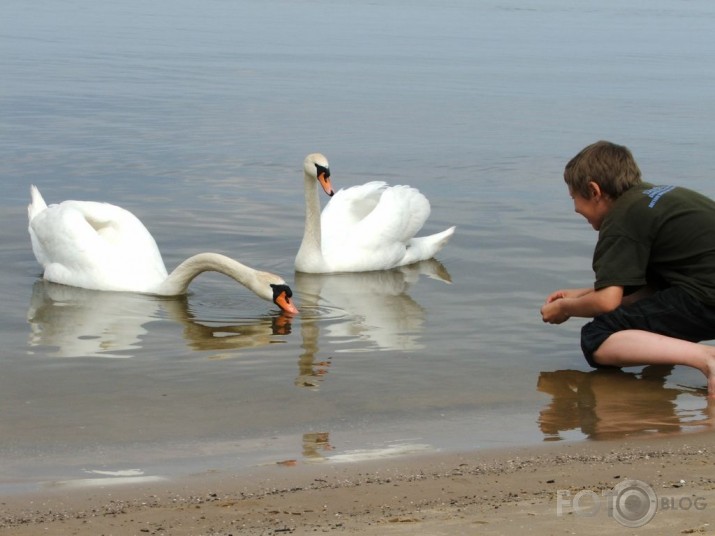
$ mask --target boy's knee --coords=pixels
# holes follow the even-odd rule
[[[599,322],[597,318],[582,327],[581,334],[581,345],[582,351],[589,365],[594,368],[601,368],[607,366],[599,358],[599,350],[608,337],[614,333],[603,322]]]
[[[607,358],[603,355],[602,346],[598,346],[600,347],[592,354],[592,358],[595,368],[613,368],[614,366],[609,363]]]

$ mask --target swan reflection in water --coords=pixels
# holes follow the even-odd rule
[[[715,403],[707,399],[705,390],[680,387],[665,387],[665,379],[671,372],[673,367],[663,366],[647,366],[639,373],[628,373],[619,369],[590,371],[562,370],[540,373],[537,389],[552,396],[552,401],[540,411],[539,426],[547,441],[563,439],[562,434],[571,430],[579,430],[590,439],[613,439],[646,434],[664,434],[712,427],[715,410]],[[688,395],[697,401],[702,398],[704,402],[698,404],[699,409],[678,408],[677,398]]]
[[[148,332],[146,324],[167,317],[183,326],[183,335],[188,347],[198,351],[214,351],[213,359],[235,357],[232,351],[286,342],[281,336],[291,334],[292,318],[286,315],[265,315],[246,322],[211,325],[198,321],[190,310],[187,297],[162,297],[130,293],[92,291],[38,280],[34,285],[28,316],[30,325],[29,346],[54,348],[53,355],[61,357],[84,357],[127,358],[137,355]],[[449,283],[451,278],[445,269],[436,259],[389,271],[326,275],[296,273],[295,287],[305,311],[299,316],[302,352],[299,357],[297,385],[314,387],[328,370],[332,357],[318,358],[320,332],[338,346],[338,351],[411,350],[421,348],[419,341],[424,322],[425,310],[406,293],[421,275]]]
[[[420,340],[425,318],[425,309],[408,295],[407,291],[422,275],[447,283],[451,283],[451,277],[443,265],[434,258],[407,266],[385,271],[330,274],[318,274],[296,273],[294,287],[300,298],[301,310],[300,327],[303,351],[299,359],[299,377],[294,381],[296,385],[315,388],[330,366],[332,357],[319,358],[319,341],[321,334],[335,345],[335,352],[361,352],[381,350],[409,351],[423,348]]]
[[[148,332],[145,326],[166,316],[182,325],[184,338],[190,348],[201,351],[226,351],[257,347],[282,341],[275,336],[291,333],[290,316],[281,315],[252,318],[248,324],[209,326],[199,323],[190,311],[187,297],[162,297],[132,293],[95,291],[55,284],[39,279],[34,285],[27,317],[31,327],[28,344],[32,347],[44,346],[56,349],[51,355],[59,357],[82,357],[127,358],[135,356],[142,346],[142,339]],[[219,359],[225,355],[220,353],[210,357]]]

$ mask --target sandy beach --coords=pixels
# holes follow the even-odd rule
[[[59,486],[47,492],[1,497],[0,535],[205,535],[218,536],[334,533],[455,535],[478,534],[594,535],[599,534],[707,534],[715,532],[715,452],[712,431],[662,437],[574,443],[554,443],[508,450],[405,457],[380,461],[324,464],[289,463],[258,467],[240,474],[209,473],[156,484],[103,486],[81,489]]]

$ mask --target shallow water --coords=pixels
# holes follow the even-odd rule
[[[574,213],[561,178],[564,163],[585,145],[603,137],[631,147],[648,181],[685,184],[715,196],[710,175],[715,115],[715,45],[711,36],[715,7],[706,1],[602,2],[589,8],[555,0],[530,9],[515,1],[240,2],[124,2],[107,5],[80,0],[62,3],[9,0],[0,23],[1,108],[0,285],[5,306],[0,311],[0,490],[11,491],[46,482],[129,476],[149,478],[283,461],[351,460],[426,450],[453,450],[691,431],[708,427],[704,379],[689,369],[630,371],[612,374],[589,371],[578,349],[579,321],[545,327],[538,312],[544,296],[556,288],[588,285],[595,233]],[[32,182],[50,203],[70,198],[109,201],[134,211],[154,234],[170,269],[196,251],[218,251],[286,277],[296,293],[301,315],[292,319],[219,275],[203,275],[193,283],[190,297],[179,299],[84,291],[44,283],[30,248],[25,211]],[[416,186],[430,198],[433,210],[425,234],[457,224],[457,234],[435,261],[391,272],[329,276],[294,275],[292,265],[303,231],[302,159],[315,150],[328,155],[336,188],[376,179]]]

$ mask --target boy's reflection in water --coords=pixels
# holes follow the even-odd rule
[[[546,441],[563,439],[561,433],[571,430],[579,430],[590,439],[612,439],[645,434],[663,434],[711,427],[715,404],[707,402],[707,391],[680,387],[665,387],[665,378],[672,372],[672,367],[647,366],[639,373],[628,373],[618,369],[589,371],[563,370],[540,373],[537,389],[552,396],[552,401],[541,410],[538,421]],[[681,395],[703,396],[704,409],[678,410],[676,400]]]

